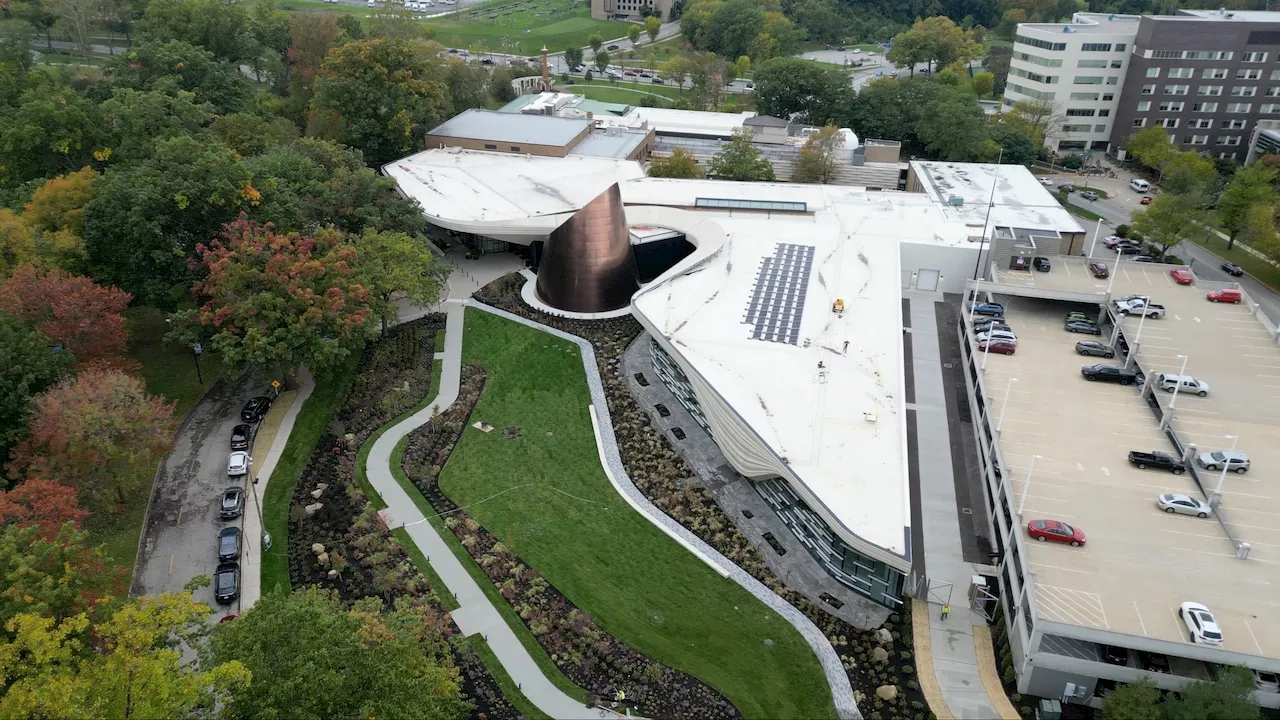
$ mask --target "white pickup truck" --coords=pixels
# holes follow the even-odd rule
[[[1167,312],[1163,305],[1151,303],[1148,296],[1135,295],[1117,299],[1113,301],[1116,312],[1121,315],[1136,314],[1156,318],[1163,317]]]

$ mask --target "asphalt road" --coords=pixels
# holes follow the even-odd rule
[[[132,593],[138,596],[183,590],[184,585],[196,575],[212,576],[217,565],[216,540],[219,531],[230,523],[243,528],[243,518],[223,523],[219,516],[221,494],[226,487],[236,484],[226,474],[230,434],[233,426],[239,423],[239,412],[248,398],[266,391],[261,382],[243,379],[239,381],[220,381],[193,409],[175,438],[174,447],[164,460],[158,476],[134,574]],[[214,608],[217,615],[238,614],[238,602],[228,606],[215,603],[212,586],[196,591],[195,598]],[[250,503],[245,512],[256,512]]]

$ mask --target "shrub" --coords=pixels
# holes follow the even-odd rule
[[[1070,169],[1079,169],[1083,167],[1084,159],[1082,155],[1076,154],[1072,154],[1064,157],[1058,162],[1062,167]]]
[[[1003,677],[1005,684],[1010,685],[1014,684],[1016,680],[1016,676],[1013,668],[1011,666],[1004,668]]]
[[[1116,226],[1114,234],[1119,237],[1129,237],[1130,226],[1127,224],[1121,224]]]

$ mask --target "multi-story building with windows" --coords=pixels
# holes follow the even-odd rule
[[[1131,50],[1127,79],[1123,87],[1109,141],[1119,149],[1128,137],[1143,128],[1157,126],[1168,130],[1172,141],[1185,149],[1196,149],[1221,158],[1244,160],[1254,128],[1260,119],[1280,119],[1280,12],[1213,10],[1182,10],[1175,16],[1142,16]]]
[[[1137,33],[1140,17],[1131,15],[1077,13],[1069,23],[1025,23],[1019,25],[1015,37],[1004,101],[1006,109],[1019,101],[1052,101],[1058,121],[1047,135],[1046,144],[1053,150],[1101,150],[1107,148],[1113,131],[1115,109],[1124,87],[1133,39]]]
[[[669,21],[674,0],[591,0],[591,14],[594,19],[608,19],[637,20],[649,15],[655,15],[665,22]]]

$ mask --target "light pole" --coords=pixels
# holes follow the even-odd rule
[[[1000,147],[992,188],[990,194],[988,206],[984,220],[983,234],[979,249],[978,255],[975,264],[973,280],[979,280],[979,269],[981,265],[983,257],[983,252],[989,230],[990,215],[994,204],[994,196],[996,188],[999,184],[1000,172],[1000,166],[1002,162],[1003,151],[1003,147]]]
[[[1013,384],[1018,382],[1018,378],[1010,378],[1006,387],[1003,400],[1000,414],[996,430],[999,432],[1002,430],[1003,423],[1008,406],[1010,394]]]
[[[1043,458],[1041,455],[1033,455],[1029,466],[1022,490],[1017,510],[1017,515],[1021,518],[1034,468],[1036,461]]]
[[[981,281],[980,279],[975,281],[975,285],[972,296],[970,308],[968,316],[969,324],[972,325],[974,310],[977,304],[980,290]]]
[[[990,351],[990,347],[994,339],[992,335],[993,327],[988,327],[988,336],[982,348],[983,350],[983,356],[981,365],[981,369],[985,371],[985,368]]]
[[[1179,373],[1179,377],[1174,386],[1174,389],[1169,408],[1171,412],[1176,407],[1176,401],[1184,373],[1186,368],[1188,356],[1186,355],[1176,355],[1177,358],[1182,360],[1182,364]]]
[[[1228,466],[1228,457],[1224,456],[1219,480],[1214,491],[1214,496],[1220,497],[1221,491],[1224,484]],[[1230,435],[1223,436],[1232,439],[1232,445],[1229,452],[1234,452],[1237,446],[1238,436]]]
[[[1117,256],[1114,269],[1110,276],[1110,278],[1107,289],[1107,295],[1110,296],[1112,292],[1116,276],[1119,271],[1123,250],[1122,248],[1117,250]]]
[[[1097,222],[1094,235],[1090,247],[1088,254],[1088,257],[1092,258],[1092,253],[1096,245],[1097,240],[1100,233],[1100,229],[1102,221],[1102,218],[1100,217]]]

